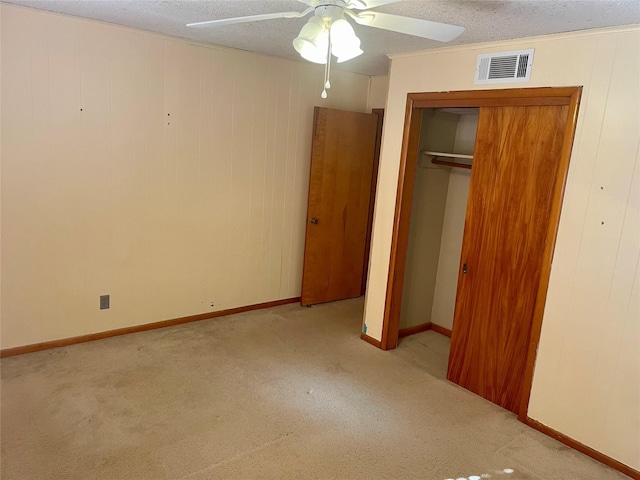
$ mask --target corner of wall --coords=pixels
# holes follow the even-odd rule
[[[377,76],[369,76],[369,88],[367,102],[367,107],[368,111],[377,108],[386,108],[387,93],[389,84],[388,75],[379,75]]]

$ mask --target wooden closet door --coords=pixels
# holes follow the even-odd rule
[[[481,107],[477,132],[462,251],[448,371],[448,379],[511,411],[518,412],[535,303],[542,269],[543,253],[548,234],[554,188],[568,113],[568,106],[527,106],[523,107]]]

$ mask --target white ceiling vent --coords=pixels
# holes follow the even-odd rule
[[[529,82],[533,63],[534,48],[526,50],[514,51],[478,55],[477,60],[475,79],[475,84],[489,84],[506,83]]]

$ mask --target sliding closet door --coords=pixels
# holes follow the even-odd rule
[[[568,106],[528,106],[524,107],[481,107],[474,154],[474,161],[467,209],[448,372],[448,379],[514,412],[518,412],[535,303],[543,264],[543,255],[549,229],[553,197],[568,112]]]

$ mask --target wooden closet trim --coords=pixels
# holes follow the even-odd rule
[[[378,122],[376,134],[376,143],[371,182],[371,188],[369,205],[369,209],[366,240],[365,247],[365,254],[361,288],[361,295],[365,295],[369,268],[370,253],[372,230],[375,201],[378,177],[379,163],[384,115],[384,108],[373,108],[370,113],[378,115]]]
[[[530,395],[536,353],[539,340],[546,297],[565,184],[577,120],[577,116],[582,87],[570,87],[544,88],[416,93],[408,93],[407,99],[392,238],[382,331],[381,348],[387,350],[397,348],[400,314],[414,185],[418,155],[418,148],[423,108],[501,106],[568,105],[568,116],[565,128],[562,151],[554,186],[554,196],[549,223],[547,241],[543,256],[543,264],[536,301],[523,383],[523,392],[518,413],[519,419],[525,422]]]
[[[548,105],[569,105],[576,89],[582,87],[542,87],[540,88],[528,88],[493,90],[456,91],[448,92],[438,92],[408,93],[408,100],[411,99],[413,108],[469,107],[492,106],[525,106]]]
[[[401,155],[392,238],[389,270],[388,275],[382,331],[381,348],[385,350],[396,348],[398,340],[401,301],[406,259],[411,211],[418,156],[418,150],[422,118],[421,110],[413,108],[412,101],[409,93],[406,110]]]

